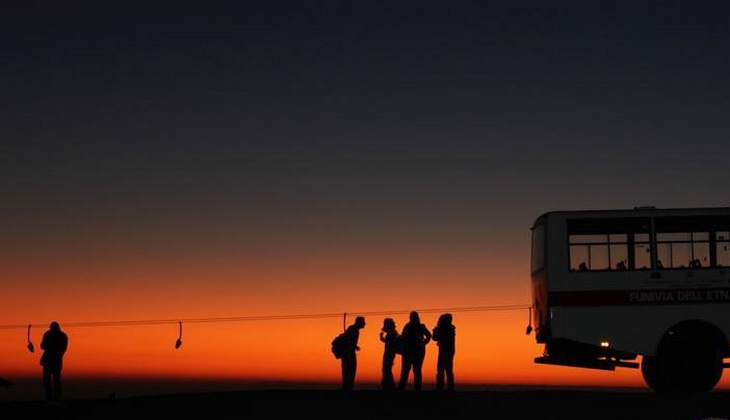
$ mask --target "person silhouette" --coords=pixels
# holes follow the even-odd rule
[[[440,391],[444,389],[446,379],[446,386],[448,391],[454,391],[454,377],[453,364],[455,353],[455,331],[456,327],[453,324],[453,316],[449,313],[444,313],[439,318],[437,324],[433,329],[432,338],[437,344],[438,348],[436,383],[436,389]]]
[[[393,369],[395,358],[398,352],[399,340],[399,334],[396,328],[395,321],[391,318],[385,318],[383,322],[383,326],[379,335],[380,339],[384,344],[384,349],[382,361],[382,373],[381,386],[382,390],[391,390],[395,389],[395,381],[393,371]]]
[[[347,345],[346,345],[341,358],[342,382],[342,389],[348,391],[353,389],[357,370],[357,352],[361,348],[358,346],[360,330],[365,327],[366,324],[364,316],[357,316],[354,323],[347,327],[344,333],[347,338]]]
[[[43,353],[39,362],[43,368],[43,373],[42,380],[45,392],[45,397],[47,401],[58,401],[61,397],[61,376],[62,372],[63,358],[68,347],[68,337],[66,333],[62,331],[58,322],[52,321],[49,328],[44,334],[40,345]]]
[[[426,352],[426,345],[431,341],[432,335],[430,331],[420,320],[420,316],[417,311],[411,311],[409,315],[409,322],[402,328],[403,349],[401,371],[398,389],[404,390],[408,381],[411,370],[413,371],[413,389],[417,391],[421,391],[422,379],[422,368]]]

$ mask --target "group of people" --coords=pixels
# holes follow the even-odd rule
[[[379,337],[384,344],[382,363],[382,378],[381,385],[383,390],[405,389],[412,371],[414,390],[421,390],[422,382],[422,369],[425,358],[427,344],[433,340],[438,346],[436,389],[454,391],[455,328],[451,313],[445,313],[440,316],[436,326],[431,330],[422,322],[418,311],[411,311],[407,322],[399,334],[394,318],[385,318]],[[42,378],[46,401],[56,401],[61,399],[61,378],[64,355],[68,348],[68,336],[60,327],[59,322],[53,321],[43,336],[41,343],[42,355],[40,361],[43,373]],[[342,389],[347,390],[353,389],[357,370],[357,355],[360,332],[365,326],[366,322],[364,316],[357,316],[353,324],[346,328],[345,333],[350,344],[341,357],[342,379]],[[401,354],[401,368],[399,380],[397,384],[393,372],[396,356]],[[12,383],[1,378],[0,385],[12,387]]]
[[[382,363],[382,375],[381,386],[383,390],[405,390],[412,372],[413,376],[413,389],[417,391],[421,390],[422,384],[422,369],[426,354],[426,345],[433,340],[437,343],[438,349],[436,376],[436,390],[454,391],[454,383],[455,328],[452,314],[448,313],[441,314],[436,325],[432,330],[422,323],[418,311],[411,311],[407,322],[399,334],[395,321],[391,318],[385,318],[379,337],[384,344]],[[341,358],[342,378],[342,390],[353,390],[357,367],[357,353],[360,349],[358,345],[360,330],[366,326],[365,317],[357,316],[353,324],[346,328],[345,333],[349,338],[350,346]],[[399,379],[397,385],[393,371],[396,356],[401,354],[401,367]]]

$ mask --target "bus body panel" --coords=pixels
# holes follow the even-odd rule
[[[606,343],[612,348],[625,352],[638,354],[644,356],[655,356],[660,340],[671,327],[687,320],[698,320],[727,328],[727,319],[722,319],[721,314],[730,310],[728,307],[722,309],[707,307],[669,306],[656,307],[646,306],[638,306],[619,310],[610,307],[580,308],[555,307],[551,309],[553,318],[560,321],[552,324],[552,336],[593,344],[599,347],[601,343]]]

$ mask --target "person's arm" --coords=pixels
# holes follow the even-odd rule
[[[431,340],[432,339],[432,335],[429,329],[424,325],[423,324],[424,338],[424,344],[428,344]]]
[[[360,348],[358,344],[359,340],[359,331],[356,327],[351,326],[346,329],[345,333],[348,338],[349,344],[353,349],[357,351],[361,349]]]

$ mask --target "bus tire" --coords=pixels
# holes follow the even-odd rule
[[[659,346],[655,369],[659,372],[649,372],[653,382],[659,382],[652,388],[662,392],[666,391],[688,393],[704,393],[713,389],[719,381],[723,372],[723,360],[722,356],[724,351],[722,338],[711,329],[706,327],[698,328],[696,324],[693,329],[677,328],[669,332],[662,341]]]

